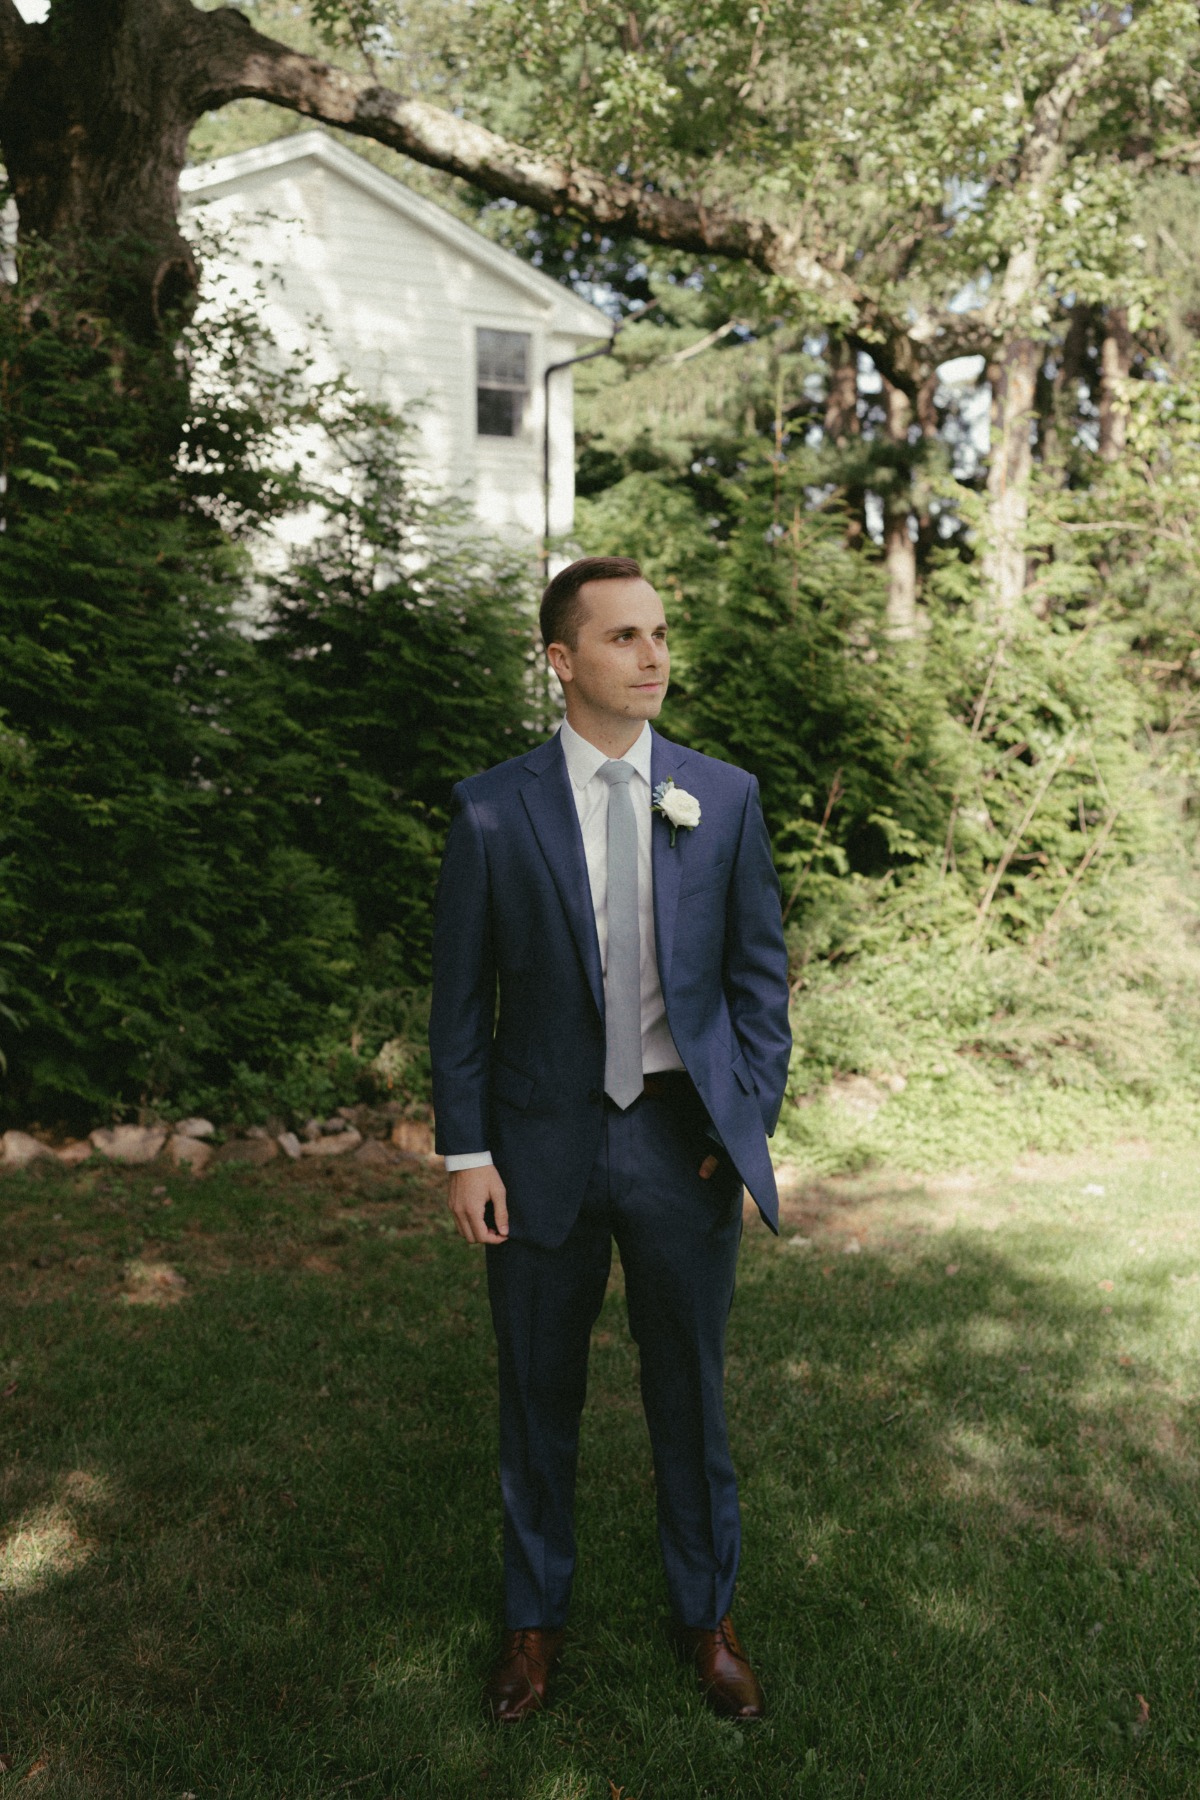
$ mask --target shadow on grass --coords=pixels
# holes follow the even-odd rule
[[[96,1192],[8,1181],[2,1195],[64,1206],[61,1236],[91,1237],[104,1278],[21,1290],[0,1335],[4,1416],[1,1700],[14,1782],[25,1796],[429,1797],[433,1800],[668,1800],[687,1795],[844,1796],[1184,1795],[1196,1792],[1197,1418],[1175,1378],[1184,1351],[1165,1270],[1147,1263],[1125,1293],[1099,1289],[1089,1270],[1059,1267],[1054,1232],[906,1236],[854,1257],[748,1234],[731,1331],[729,1401],[746,1523],[738,1619],[768,1686],[771,1719],[746,1733],[708,1717],[667,1648],[648,1455],[619,1291],[611,1292],[597,1332],[580,1480],[580,1567],[572,1638],[553,1710],[513,1737],[484,1728],[476,1696],[494,1641],[500,1577],[492,1354],[481,1263],[437,1226],[397,1225],[402,1195],[356,1210],[234,1181],[181,1192],[169,1255],[190,1280],[186,1299],[165,1308],[127,1306],[111,1288],[129,1219],[107,1219]]]

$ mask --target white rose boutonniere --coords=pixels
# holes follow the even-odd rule
[[[677,830],[694,830],[701,822],[701,810],[698,800],[691,794],[675,785],[672,778],[668,778],[654,789],[652,810],[661,814],[666,821],[670,832],[670,846],[675,847]]]

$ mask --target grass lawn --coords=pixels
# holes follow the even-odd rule
[[[553,1709],[515,1735],[484,1726],[477,1691],[495,1645],[500,1574],[492,1350],[480,1259],[449,1234],[437,1182],[424,1173],[222,1169],[201,1181],[149,1171],[35,1169],[0,1180],[0,1753],[0,1795],[292,1800],[674,1800],[675,1796],[853,1797],[1179,1796],[1200,1794],[1200,1491],[1197,1486],[1200,1160],[1132,1152],[1104,1163],[1059,1161],[972,1183],[838,1182],[795,1198],[780,1241],[749,1225],[731,1331],[729,1402],[746,1528],[737,1620],[767,1687],[770,1719],[743,1732],[709,1717],[670,1652],[654,1533],[651,1473],[618,1281],[597,1331],[580,1481],[580,1566],[572,1635]]]

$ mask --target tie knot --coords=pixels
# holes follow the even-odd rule
[[[601,765],[597,772],[600,778],[611,788],[618,786],[627,786],[636,772],[632,764],[623,760],[611,760]]]

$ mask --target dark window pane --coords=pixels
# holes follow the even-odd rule
[[[477,431],[479,435],[513,437],[519,433],[524,395],[511,389],[480,387],[477,391]]]
[[[524,390],[528,384],[528,360],[529,334],[484,328],[479,328],[477,335],[477,378],[480,386],[512,387]]]
[[[528,387],[530,335],[526,333],[480,328],[477,332],[477,431],[479,435],[514,437],[520,433]]]

